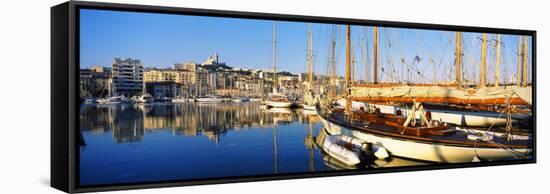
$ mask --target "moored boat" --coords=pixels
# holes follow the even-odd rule
[[[150,103],[154,102],[154,98],[149,94],[145,94],[141,96],[137,99],[138,104],[139,103]]]
[[[287,97],[281,94],[273,94],[267,101],[266,99],[266,104],[268,107],[279,108],[288,108],[292,106],[293,104]]]
[[[172,99],[172,102],[175,103],[182,103],[189,102],[189,99],[187,98],[176,98]]]
[[[320,118],[327,131],[334,134],[347,130],[351,131],[353,136],[367,142],[372,143],[384,148],[393,156],[433,162],[448,163],[464,163],[468,162],[519,159],[523,159],[532,157],[533,140],[529,139],[514,138],[514,132],[512,128],[512,105],[524,105],[528,103],[520,98],[508,98],[500,99],[507,94],[487,92],[481,94],[476,92],[485,91],[486,84],[482,81],[478,89],[473,92],[452,94],[448,99],[447,91],[455,90],[443,88],[439,91],[426,90],[438,94],[436,98],[431,98],[432,94],[414,87],[405,89],[405,95],[392,96],[392,98],[376,99],[382,93],[370,94],[370,92],[357,92],[351,83],[350,26],[346,26],[346,73],[344,87],[345,109],[337,107],[332,108],[332,100],[325,97],[320,100],[322,105],[317,108]],[[449,124],[433,119],[432,114],[426,114],[425,110],[421,103],[434,103],[434,102],[460,105],[481,104],[497,105],[504,107],[506,118],[505,136],[499,136],[489,133],[491,126],[483,133],[458,130]],[[365,108],[353,109],[352,100],[360,97],[370,102],[402,103],[400,102],[412,103],[411,107],[403,117],[403,111],[396,111],[394,115],[381,113],[380,109],[370,110]],[[375,87],[385,87],[377,84],[376,65],[375,61],[374,81]],[[400,88],[392,86],[385,89],[393,94]],[[374,42],[376,46],[377,27],[374,27]],[[458,88],[462,86],[461,78],[457,77]],[[485,46],[486,38],[484,33],[483,41]],[[485,98],[491,95],[495,98]],[[429,93],[430,96],[421,96]],[[443,100],[442,102],[430,100]],[[456,58],[460,59],[459,53]]]
[[[84,100],[85,104],[93,104],[97,102],[97,99],[93,98],[88,98]]]
[[[96,100],[101,104],[121,104],[128,103],[132,102],[132,100],[122,95],[120,96],[114,96],[109,98],[103,99]]]
[[[477,160],[501,160],[530,157],[531,151],[528,145],[532,143],[530,140],[515,140],[507,141],[505,137],[494,136],[488,142],[481,139],[469,140],[468,137],[471,133],[449,129],[441,129],[447,132],[439,135],[419,133],[419,135],[408,133],[401,134],[402,130],[385,124],[366,123],[357,121],[353,123],[346,121],[344,113],[339,113],[330,113],[326,114],[320,113],[320,118],[327,131],[337,133],[343,130],[351,130],[353,136],[365,141],[374,143],[386,149],[393,155],[401,157],[419,160],[435,162],[449,162],[453,163],[470,162]],[[418,130],[423,130],[419,127]]]
[[[235,97],[237,98],[232,98],[231,101],[236,103],[243,102],[248,102],[250,99],[246,97]]]
[[[340,134],[342,135],[330,135],[326,136],[322,145],[323,150],[329,155],[334,158],[347,165],[351,166],[356,165],[362,162],[364,158],[368,157],[368,155],[373,155],[379,159],[383,159],[389,156],[385,149],[354,137],[346,135]]]
[[[213,96],[209,96],[205,97],[201,97],[194,99],[197,101],[195,102],[204,103],[216,103],[223,102],[224,100],[224,99],[219,97]]]

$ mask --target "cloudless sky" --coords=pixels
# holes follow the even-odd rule
[[[273,20],[259,20],[149,13],[82,9],[80,15],[80,66],[84,68],[92,66],[111,66],[115,57],[140,59],[144,67],[170,67],[175,63],[181,63],[189,61],[202,62],[209,56],[218,53],[221,61],[232,67],[267,69],[273,69]],[[414,80],[418,82],[430,82],[434,79],[439,80],[454,80],[455,32],[396,28],[379,28],[379,79],[390,82],[402,80]],[[277,70],[298,73],[306,71],[307,41],[308,23],[277,21]],[[342,76],[345,71],[345,26],[328,24],[311,24],[313,38],[314,69],[316,73],[326,74],[330,58],[330,47],[333,36],[336,41],[336,60],[338,74]],[[372,27],[351,26],[352,44],[355,56],[355,79],[365,79],[367,72],[365,62],[372,68],[373,34]],[[478,80],[479,68],[481,57],[481,33],[463,33],[463,72],[465,78]],[[517,70],[518,35],[501,35],[501,57],[500,74],[501,80],[509,81]],[[488,34],[487,64],[488,80],[492,81],[494,77],[496,34]],[[529,75],[531,70],[530,46],[529,48]],[[369,75],[372,79],[372,69]]]

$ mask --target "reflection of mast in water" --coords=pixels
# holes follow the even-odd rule
[[[278,174],[278,157],[277,140],[277,128],[275,123],[274,128],[273,142],[274,146],[274,173],[277,174]]]
[[[312,134],[312,120],[310,116],[309,119],[309,128],[307,132],[307,134],[305,138],[304,143],[309,152],[308,154],[309,168],[310,172],[314,172],[315,171],[314,160],[314,142]]]

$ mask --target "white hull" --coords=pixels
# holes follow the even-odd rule
[[[325,139],[322,145],[323,150],[329,155],[334,158],[347,165],[351,166],[359,164],[361,162],[360,158],[361,142],[357,139],[349,136],[339,135],[328,135]],[[342,141],[348,142],[347,139],[352,146],[352,150],[347,149],[340,145]]]
[[[434,120],[438,120],[443,122],[460,126],[479,127],[485,127],[493,125],[496,126],[506,126],[506,115],[494,112],[465,112],[461,111],[441,110],[427,109],[425,111],[431,111],[431,118]],[[408,114],[411,109],[405,109],[396,106],[388,105],[369,104],[370,107],[375,107],[380,109],[381,113],[391,114],[395,114],[398,109],[402,110],[402,114]],[[420,119],[420,113],[418,111],[415,118]],[[519,121],[516,119],[512,119],[513,124]]]
[[[352,131],[353,136],[365,141],[369,142],[384,148],[389,151],[391,155],[420,160],[435,162],[459,163],[476,161],[476,159],[487,160],[498,160],[513,159],[517,154],[517,153],[525,155],[532,151],[529,149],[517,149],[511,150],[516,153],[513,153],[509,150],[493,148],[477,148],[453,146],[428,142],[419,142],[408,140],[391,138],[389,137],[375,135],[355,130]],[[323,124],[329,133],[333,133],[340,134],[343,128],[338,125],[329,122],[322,117],[320,117]]]
[[[86,99],[85,102],[85,104],[95,104],[97,101],[94,99]]]
[[[112,97],[104,99],[98,99],[97,102],[101,104],[116,104],[131,103],[132,101],[132,100],[127,98],[123,96],[114,96],[116,97]]]
[[[271,101],[267,101],[267,105],[271,107],[278,108],[289,108],[294,103],[290,102],[281,102]]]
[[[223,99],[221,98],[197,98],[196,101],[200,103],[216,103],[223,102]]]

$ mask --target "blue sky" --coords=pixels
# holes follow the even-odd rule
[[[114,57],[128,57],[140,59],[145,67],[169,67],[173,64],[189,61],[202,62],[209,56],[217,52],[220,56],[220,60],[234,67],[272,69],[272,51],[273,21],[162,14],[95,10],[82,9],[80,16],[80,35],[81,67],[100,66],[110,66]],[[454,80],[454,59],[455,33],[446,31],[388,28],[379,28],[379,66],[385,70],[379,69],[380,79],[384,81],[411,80],[418,82],[429,82],[433,80]],[[308,23],[278,21],[277,26],[277,70],[297,73],[306,71],[307,33]],[[330,54],[330,41],[335,30],[336,46],[336,61],[339,76],[343,74],[345,66],[345,27],[341,25],[323,24],[312,24],[315,73],[326,73]],[[352,26],[352,43],[355,53],[355,79],[364,79],[366,75],[365,61],[372,69],[372,27]],[[481,56],[481,33],[463,33],[464,56],[463,61],[465,79],[477,79]],[[518,36],[512,35],[502,35],[501,64],[500,77],[507,80],[516,72]],[[488,80],[493,80],[494,73],[496,34],[488,34],[487,66]],[[410,72],[421,72],[420,75]]]

